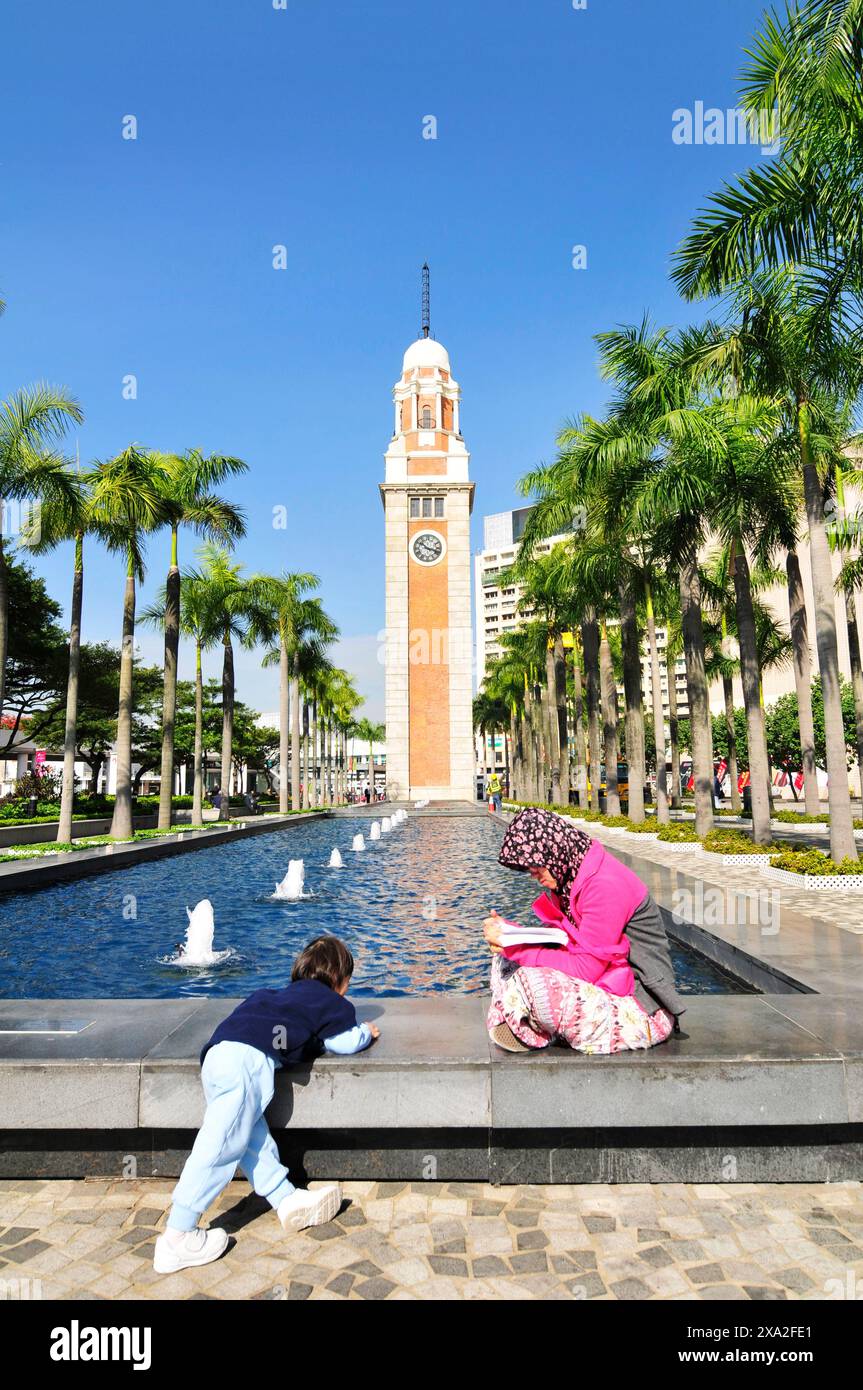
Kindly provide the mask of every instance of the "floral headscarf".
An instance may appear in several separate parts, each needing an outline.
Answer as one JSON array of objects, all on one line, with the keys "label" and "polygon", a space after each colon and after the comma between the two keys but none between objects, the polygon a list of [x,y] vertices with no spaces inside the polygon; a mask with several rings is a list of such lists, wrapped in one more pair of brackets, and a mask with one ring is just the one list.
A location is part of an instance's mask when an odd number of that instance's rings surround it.
[{"label": "floral headscarf", "polygon": [[567,823],[564,817],[541,809],[526,808],[517,815],[510,825],[503,839],[499,860],[503,866],[526,872],[532,868],[547,868],[557,882],[557,891],[565,912],[568,906],[570,891],[576,875],[592,843],[588,835],[573,825]]}]

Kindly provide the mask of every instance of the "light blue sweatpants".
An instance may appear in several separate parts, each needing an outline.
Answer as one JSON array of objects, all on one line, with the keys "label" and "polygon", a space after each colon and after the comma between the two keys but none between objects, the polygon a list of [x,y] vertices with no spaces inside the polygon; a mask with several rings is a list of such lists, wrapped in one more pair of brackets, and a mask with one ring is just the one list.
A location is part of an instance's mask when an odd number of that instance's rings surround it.
[{"label": "light blue sweatpants", "polygon": [[172,1196],[173,1205],[166,1225],[174,1230],[189,1231],[197,1226],[200,1216],[233,1178],[238,1165],[258,1194],[275,1207],[294,1190],[263,1115],[274,1094],[275,1062],[260,1050],[243,1043],[222,1040],[207,1052],[202,1068],[202,1082],[207,1105],[204,1121]]}]

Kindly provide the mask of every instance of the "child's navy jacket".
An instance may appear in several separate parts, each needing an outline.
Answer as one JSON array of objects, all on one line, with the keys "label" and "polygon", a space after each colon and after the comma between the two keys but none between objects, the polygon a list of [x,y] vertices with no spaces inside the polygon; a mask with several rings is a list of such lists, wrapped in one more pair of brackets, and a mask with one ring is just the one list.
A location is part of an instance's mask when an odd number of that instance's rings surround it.
[{"label": "child's navy jacket", "polygon": [[315,1058],[324,1052],[324,1041],[355,1028],[358,1022],[353,1004],[328,986],[316,980],[299,980],[281,989],[261,989],[249,996],[218,1026],[201,1053],[202,1062],[208,1050],[219,1042],[230,1041],[248,1044],[274,1059],[278,1066]]}]

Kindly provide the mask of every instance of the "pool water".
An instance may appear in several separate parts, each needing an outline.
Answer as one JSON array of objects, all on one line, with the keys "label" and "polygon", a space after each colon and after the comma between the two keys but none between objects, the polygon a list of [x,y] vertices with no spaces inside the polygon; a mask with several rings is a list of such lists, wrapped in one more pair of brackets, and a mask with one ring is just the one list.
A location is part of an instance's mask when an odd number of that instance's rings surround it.
[{"label": "pool water", "polygon": [[[529,908],[538,891],[529,877],[503,869],[497,862],[501,834],[493,822],[466,817],[415,817],[375,843],[368,840],[370,819],[357,817],[317,821],[40,890],[0,896],[0,996],[23,998],[146,998],[243,994],[288,982],[294,956],[314,934],[335,933],[345,940],[355,955],[356,969],[350,993],[356,997],[481,991],[486,987],[489,959],[480,924],[491,908],[516,921],[533,920]],[[187,927],[186,909],[209,897],[215,909],[214,950],[230,952],[214,967],[181,969],[169,962]],[[733,993],[746,988],[696,952],[672,942],[675,969],[682,994]],[[304,858],[306,898],[279,902],[270,898],[290,859]],[[339,847],[346,867],[338,870],[326,867],[333,847]],[[366,834],[366,852],[351,852],[353,834]]]}]

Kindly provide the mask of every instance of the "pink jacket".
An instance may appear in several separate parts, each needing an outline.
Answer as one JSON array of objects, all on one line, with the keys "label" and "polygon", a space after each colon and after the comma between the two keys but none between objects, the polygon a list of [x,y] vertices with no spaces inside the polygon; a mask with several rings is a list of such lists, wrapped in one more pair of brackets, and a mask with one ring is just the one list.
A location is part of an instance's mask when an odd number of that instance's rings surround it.
[{"label": "pink jacket", "polygon": [[562,912],[557,897],[543,894],[533,903],[533,910],[541,920],[562,928],[570,938],[568,946],[514,946],[504,948],[503,955],[521,965],[549,967],[598,985],[615,996],[633,995],[635,979],[628,961],[629,942],[623,931],[634,912],[647,896],[647,887],[631,870],[607,852],[599,841],[594,840],[579,869],[571,889],[568,916]]}]

